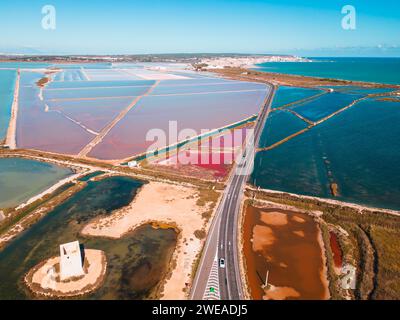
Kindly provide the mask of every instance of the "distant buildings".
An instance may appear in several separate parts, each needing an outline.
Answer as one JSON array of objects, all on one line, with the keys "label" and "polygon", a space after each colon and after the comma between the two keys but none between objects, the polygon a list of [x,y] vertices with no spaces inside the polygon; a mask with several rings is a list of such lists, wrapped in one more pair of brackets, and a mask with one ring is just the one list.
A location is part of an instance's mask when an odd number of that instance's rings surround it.
[{"label": "distant buildings", "polygon": [[138,162],[134,160],[133,160],[129,162],[128,163],[128,167],[131,168],[137,168],[138,166]]},{"label": "distant buildings", "polygon": [[80,246],[78,241],[72,242],[60,245],[60,279],[65,280],[69,278],[83,276],[84,274],[83,265],[83,261],[81,253]]},{"label": "distant buildings", "polygon": [[242,56],[220,57],[214,57],[202,59],[198,65],[201,64],[207,65],[207,69],[222,69],[226,67],[237,68],[250,68],[254,67],[258,64],[268,62],[309,62],[310,60],[300,57],[295,56],[279,55],[276,56],[272,55],[262,56],[258,55],[252,56]]}]

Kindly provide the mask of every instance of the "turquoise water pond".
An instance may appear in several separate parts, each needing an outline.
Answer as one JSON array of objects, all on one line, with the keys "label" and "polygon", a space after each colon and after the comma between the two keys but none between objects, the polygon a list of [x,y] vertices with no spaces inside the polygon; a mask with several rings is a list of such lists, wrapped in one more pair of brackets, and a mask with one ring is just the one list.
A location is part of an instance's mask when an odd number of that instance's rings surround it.
[{"label": "turquoise water pond", "polygon": [[17,206],[35,195],[45,190],[60,180],[72,174],[72,170],[68,168],[58,166],[53,164],[26,159],[18,158],[0,158],[0,208],[8,208]]}]

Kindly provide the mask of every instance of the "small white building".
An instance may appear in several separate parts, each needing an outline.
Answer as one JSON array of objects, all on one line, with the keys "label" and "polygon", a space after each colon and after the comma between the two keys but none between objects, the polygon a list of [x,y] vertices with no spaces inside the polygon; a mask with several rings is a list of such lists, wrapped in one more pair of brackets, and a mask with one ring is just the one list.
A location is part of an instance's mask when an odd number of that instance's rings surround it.
[{"label": "small white building", "polygon": [[78,277],[84,275],[83,264],[81,253],[80,246],[78,241],[72,242],[60,245],[60,279],[65,280],[72,277]]},{"label": "small white building", "polygon": [[129,162],[128,163],[128,167],[130,168],[134,168],[138,167],[138,162],[134,160],[133,160]]}]

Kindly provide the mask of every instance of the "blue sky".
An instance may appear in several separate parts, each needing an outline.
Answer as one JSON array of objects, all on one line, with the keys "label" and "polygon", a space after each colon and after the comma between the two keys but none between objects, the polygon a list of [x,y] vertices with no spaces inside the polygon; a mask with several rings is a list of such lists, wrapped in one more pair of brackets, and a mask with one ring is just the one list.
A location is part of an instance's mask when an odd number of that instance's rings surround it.
[{"label": "blue sky", "polygon": [[[345,1],[333,0],[326,1],[296,0],[255,1],[247,0],[200,0],[173,1],[167,0],[126,0],[103,1],[49,0],[45,1],[29,0],[0,1],[0,52],[14,52],[58,54],[114,54],[200,52],[277,53],[292,53],[301,55],[388,56],[400,56],[400,5],[398,0],[349,0]],[[341,25],[341,8],[347,4],[353,5],[357,11],[357,30],[342,30]],[[42,15],[41,10],[46,3],[56,7],[57,21],[56,30],[44,30],[41,26]]]}]

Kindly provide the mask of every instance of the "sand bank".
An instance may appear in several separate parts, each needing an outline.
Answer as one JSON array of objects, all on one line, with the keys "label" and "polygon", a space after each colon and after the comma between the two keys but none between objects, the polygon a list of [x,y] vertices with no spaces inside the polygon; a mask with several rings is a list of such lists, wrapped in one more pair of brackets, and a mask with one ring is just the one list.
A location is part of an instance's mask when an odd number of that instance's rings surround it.
[{"label": "sand bank", "polygon": [[260,216],[261,221],[267,224],[272,225],[278,226],[285,225],[289,222],[288,221],[287,215],[284,214],[280,212],[262,212],[261,211]]},{"label": "sand bank", "polygon": [[155,222],[165,224],[168,226],[174,226],[180,233],[178,240],[177,247],[172,258],[171,269],[167,277],[162,294],[162,299],[186,299],[189,286],[191,279],[192,267],[201,248],[204,240],[198,239],[195,235],[195,231],[205,228],[205,221],[202,217],[202,213],[209,209],[209,202],[202,206],[198,204],[199,194],[198,190],[193,188],[173,185],[165,183],[155,182],[150,182],[142,187],[131,204],[108,217],[94,220],[83,228],[82,234],[90,236],[100,236],[114,238],[119,238],[128,232],[146,223]]},{"label": "sand bank", "polygon": [[15,85],[13,101],[11,111],[11,115],[9,124],[6,137],[6,145],[11,149],[15,149],[16,147],[16,127],[17,123],[18,107],[19,86],[20,80],[20,70],[18,70]]},{"label": "sand bank", "polygon": [[[260,195],[265,194],[288,196],[294,200],[307,200],[319,202],[334,205],[339,207],[350,208],[355,210],[361,213],[365,212],[374,213],[378,212],[398,216],[400,216],[400,211],[396,210],[381,208],[373,207],[337,200],[313,196],[301,195],[293,193],[275,190],[258,188],[247,184],[246,190],[256,192],[260,194]],[[272,203],[274,206],[285,207],[285,205],[276,204],[272,202],[261,200],[264,203]],[[292,210],[300,211],[294,207],[286,206]]]}]

